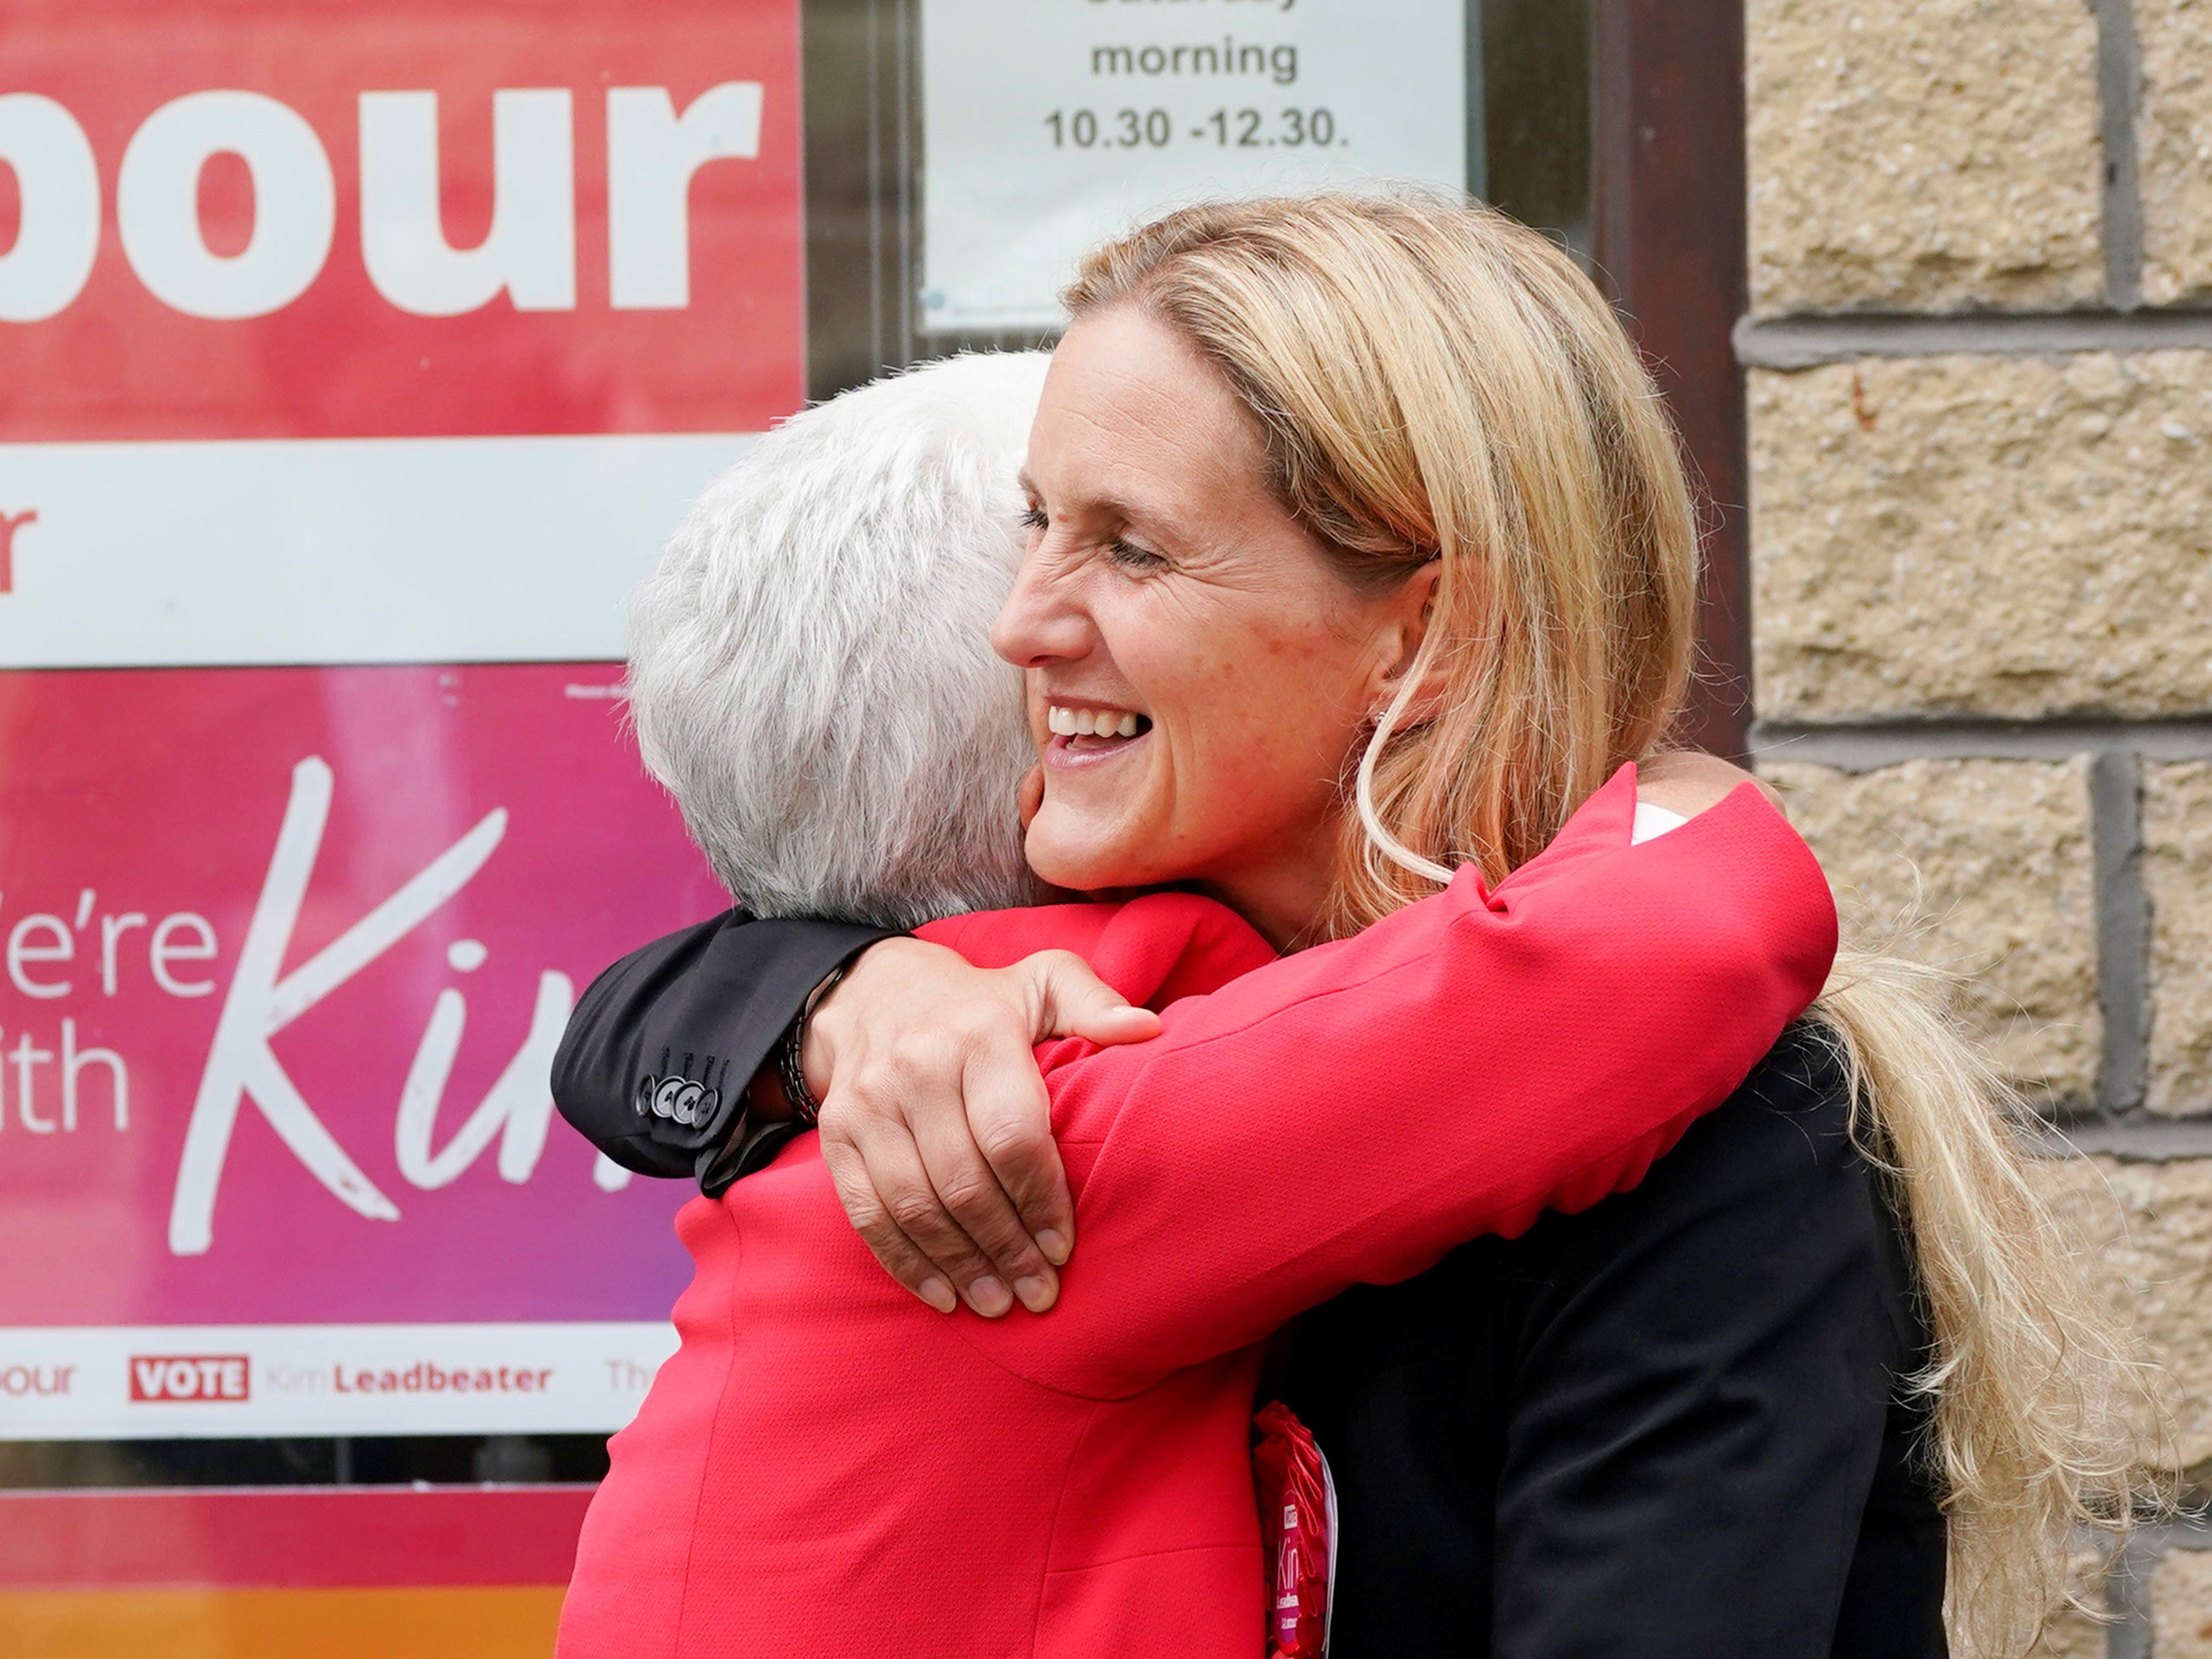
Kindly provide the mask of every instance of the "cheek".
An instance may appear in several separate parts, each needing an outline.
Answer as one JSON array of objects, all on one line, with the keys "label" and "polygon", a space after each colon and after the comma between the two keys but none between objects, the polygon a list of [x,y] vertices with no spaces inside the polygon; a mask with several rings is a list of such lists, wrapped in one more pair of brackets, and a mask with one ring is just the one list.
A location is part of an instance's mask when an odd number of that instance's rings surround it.
[{"label": "cheek", "polygon": [[1364,729],[1364,657],[1324,612],[1281,593],[1227,604],[1193,602],[1188,594],[1128,606],[1128,615],[1099,617],[1101,638],[1117,678],[1155,722],[1140,764],[1084,774],[1048,773],[1045,806],[1032,827],[1029,851],[1038,874],[1061,884],[1079,887],[1138,885],[1206,874],[1237,866],[1243,854],[1321,829],[1336,811],[1341,769]]},{"label": "cheek", "polygon": [[1154,767],[1153,785],[1170,798],[1155,803],[1184,830],[1208,841],[1241,823],[1257,830],[1279,830],[1292,815],[1320,816],[1332,808],[1344,759],[1360,737],[1364,713],[1358,673],[1343,641],[1317,629],[1294,635],[1269,634],[1253,639],[1248,649],[1209,657],[1173,677],[1159,676],[1160,695],[1153,708],[1166,741]]},{"label": "cheek", "polygon": [[1183,688],[1194,731],[1268,736],[1271,752],[1304,752],[1340,743],[1359,715],[1362,658],[1353,646],[1315,620],[1299,627],[1251,632],[1234,651],[1212,654]]},{"label": "cheek", "polygon": [[1192,756],[1198,775],[1177,780],[1182,791],[1208,800],[1212,811],[1234,816],[1279,816],[1290,804],[1325,801],[1333,792],[1344,755],[1358,737],[1358,718],[1341,687],[1321,665],[1287,662],[1279,665],[1249,663],[1220,680],[1205,705],[1194,709],[1184,750]]}]

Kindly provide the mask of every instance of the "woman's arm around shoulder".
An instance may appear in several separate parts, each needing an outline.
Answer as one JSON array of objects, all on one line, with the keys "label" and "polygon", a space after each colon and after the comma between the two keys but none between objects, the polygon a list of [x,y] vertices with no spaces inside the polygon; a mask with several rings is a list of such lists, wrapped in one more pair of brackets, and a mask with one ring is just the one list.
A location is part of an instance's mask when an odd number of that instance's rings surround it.
[{"label": "woman's arm around shoulder", "polygon": [[1491,891],[1472,873],[1353,937],[1257,969],[1217,993],[1170,1006],[1158,1041],[1102,1051],[1073,1048],[1048,1057],[1048,1078],[1061,1131],[1103,1139],[1077,1209],[1085,1245],[1048,1335],[1005,1334],[1065,1386],[1117,1391],[1249,1341],[1354,1281],[1404,1277],[1477,1233],[1523,1231],[1543,1208],[1583,1206],[1637,1176],[1697,1116],[1727,1097],[1821,988],[1836,945],[1834,905],[1816,862],[1784,819],[1747,787],[1656,842],[1630,845],[1635,781],[1626,769],[1586,805],[1547,852]]},{"label": "woman's arm around shoulder", "polygon": [[[823,1103],[823,1144],[849,1217],[883,1264],[911,1291],[944,1307],[948,1280],[977,1311],[996,1316],[1016,1300],[983,1258],[1030,1265],[1014,1285],[1020,1301],[1036,1312],[1053,1304],[1058,1281],[1034,1266],[1043,1258],[1029,1236],[1006,1228],[1009,1194],[1052,1260],[1064,1261],[1073,1237],[1046,1096],[1024,1046],[1051,1030],[1043,1018],[1055,1003],[1080,1000],[1050,981],[1075,979],[1043,955],[994,974],[970,965],[952,951],[918,940],[892,942],[866,953],[811,1024],[805,1053],[808,1079]],[[1707,756],[1684,754],[1662,757],[1635,769],[1638,812],[1652,807],[1662,819],[1684,820],[1725,799],[1749,775]],[[940,923],[924,932],[984,963],[1012,961],[1011,939],[995,930],[1015,913],[1003,913],[957,939]],[[1586,813],[1540,864],[1556,870],[1602,817],[1598,847],[1619,846],[1628,830],[1617,813]],[[1442,923],[1450,896],[1393,921],[1414,935]],[[1338,969],[1352,971],[1373,940],[1336,946]],[[1079,1033],[1097,1041],[1127,1041],[1135,1031],[1109,1038],[1103,1021]],[[1085,945],[1018,932],[1030,950],[1054,944]],[[1513,878],[1524,887],[1545,878],[1534,866]],[[1087,1049],[1049,1051],[1054,1060],[1082,1056]],[[1487,890],[1462,885],[1460,890],[1489,902]],[[1176,988],[1200,992],[1212,986],[1194,981]]]}]

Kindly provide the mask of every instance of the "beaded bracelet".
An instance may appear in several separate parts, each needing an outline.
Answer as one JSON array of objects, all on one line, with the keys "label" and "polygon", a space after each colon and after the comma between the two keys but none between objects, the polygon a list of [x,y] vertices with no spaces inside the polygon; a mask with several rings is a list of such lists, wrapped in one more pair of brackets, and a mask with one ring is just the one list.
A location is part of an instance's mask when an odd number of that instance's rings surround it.
[{"label": "beaded bracelet", "polygon": [[818,1121],[821,1106],[806,1083],[803,1061],[805,1036],[811,1018],[820,1003],[845,977],[851,965],[850,960],[837,966],[815,988],[789,1027],[778,1049],[777,1064],[779,1076],[798,1122],[811,1128]]}]

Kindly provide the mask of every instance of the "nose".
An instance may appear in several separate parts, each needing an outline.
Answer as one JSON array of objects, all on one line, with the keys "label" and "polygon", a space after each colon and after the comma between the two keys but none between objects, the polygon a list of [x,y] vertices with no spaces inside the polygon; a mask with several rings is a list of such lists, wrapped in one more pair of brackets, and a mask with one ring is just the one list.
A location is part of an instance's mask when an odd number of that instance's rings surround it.
[{"label": "nose", "polygon": [[992,628],[992,644],[1000,655],[1017,666],[1028,669],[1081,659],[1091,652],[1095,636],[1090,619],[1079,603],[1072,562],[1053,557],[1048,536],[1024,558],[1014,586]]}]

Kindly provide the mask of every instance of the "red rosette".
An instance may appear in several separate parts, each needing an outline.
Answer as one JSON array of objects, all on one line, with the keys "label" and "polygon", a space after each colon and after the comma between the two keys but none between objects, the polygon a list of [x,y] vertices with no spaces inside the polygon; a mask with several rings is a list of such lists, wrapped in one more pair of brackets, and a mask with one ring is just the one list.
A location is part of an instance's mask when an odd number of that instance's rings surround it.
[{"label": "red rosette", "polygon": [[1267,1571],[1269,1659],[1321,1659],[1327,1647],[1328,1598],[1333,1572],[1335,1515],[1333,1488],[1326,1461],[1309,1430],[1279,1401],[1260,1408],[1253,1419],[1253,1468]]}]

